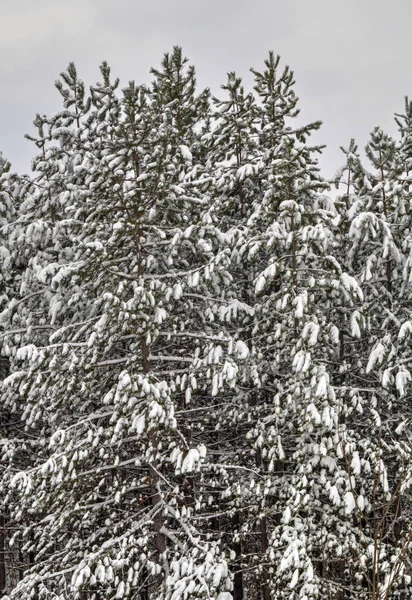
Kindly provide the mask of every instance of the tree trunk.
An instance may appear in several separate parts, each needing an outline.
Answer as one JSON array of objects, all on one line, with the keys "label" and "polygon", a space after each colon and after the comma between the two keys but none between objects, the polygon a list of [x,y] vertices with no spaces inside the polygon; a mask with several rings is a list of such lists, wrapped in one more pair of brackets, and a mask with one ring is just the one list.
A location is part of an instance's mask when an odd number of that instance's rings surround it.
[{"label": "tree trunk", "polygon": [[6,589],[6,566],[5,545],[5,520],[3,515],[0,515],[0,592],[5,593]]},{"label": "tree trunk", "polygon": [[[243,577],[242,567],[241,560],[242,550],[240,541],[239,540],[233,543],[232,548],[236,555],[236,569],[234,575],[234,579],[233,600],[243,600],[244,596]],[[232,519],[232,524],[234,535],[238,535],[239,531],[240,523],[240,519],[239,512],[236,512]]]}]

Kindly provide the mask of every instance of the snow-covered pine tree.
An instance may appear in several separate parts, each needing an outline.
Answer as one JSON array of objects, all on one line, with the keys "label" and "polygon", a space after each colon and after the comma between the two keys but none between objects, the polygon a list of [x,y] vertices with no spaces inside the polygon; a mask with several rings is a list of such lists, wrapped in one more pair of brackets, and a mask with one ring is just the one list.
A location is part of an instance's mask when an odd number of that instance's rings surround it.
[{"label": "snow-covered pine tree", "polygon": [[402,249],[405,259],[403,278],[405,287],[403,295],[403,303],[408,302],[407,285],[411,279],[412,265],[412,225],[410,216],[412,203],[412,137],[412,103],[405,97],[405,110],[404,114],[397,114],[395,118],[399,128],[400,136],[400,140],[397,146],[397,154],[399,166],[397,195],[402,198],[403,206],[402,214],[398,218],[396,226],[396,236],[401,239]]},{"label": "snow-covered pine tree", "polygon": [[[84,105],[84,86],[77,76],[74,65],[69,65],[68,71],[61,74],[63,82],[55,83],[64,100],[63,110],[51,117],[37,115],[34,124],[37,130],[37,136],[28,136],[35,144],[39,153],[33,160],[34,177],[14,177],[15,216],[3,224],[2,231],[6,237],[11,267],[11,288],[10,301],[4,305],[0,318],[2,337],[2,355],[9,361],[11,378],[20,368],[23,362],[18,348],[42,347],[48,340],[50,333],[62,323],[67,311],[66,299],[50,283],[52,275],[73,257],[71,235],[72,224],[66,218],[65,209],[73,193],[74,168],[76,164],[76,150],[80,137],[82,110],[87,111]],[[44,440],[50,431],[50,421],[54,418],[50,413],[30,412],[33,408],[3,387],[3,409],[11,412],[14,425],[8,434],[3,435],[3,450],[2,459],[5,466],[2,475],[6,506],[10,516],[10,529],[14,531],[28,525],[32,518],[20,505],[9,486],[10,480],[16,472],[42,461],[44,454]],[[7,584],[9,590],[35,560],[32,549],[33,535],[29,529],[25,540],[16,539],[12,549],[13,570]],[[24,427],[31,420],[31,428]]]},{"label": "snow-covered pine tree", "polygon": [[350,228],[345,231],[345,246],[350,245],[346,267],[358,280],[363,290],[364,302],[359,315],[353,314],[351,320],[352,333],[360,340],[345,345],[345,386],[350,384],[354,413],[346,408],[346,417],[341,431],[343,459],[350,477],[351,486],[347,513],[352,516],[352,545],[349,560],[348,584],[358,597],[390,598],[395,594],[408,594],[409,581],[405,568],[409,558],[409,503],[410,453],[405,433],[405,424],[410,417],[407,396],[410,376],[407,366],[406,350],[409,324],[408,293],[404,253],[405,197],[402,181],[402,162],[394,141],[376,127],[365,150],[373,170],[365,169],[356,158],[358,168],[353,170],[353,200],[344,217]]},{"label": "snow-covered pine tree", "polygon": [[[14,296],[12,267],[8,239],[7,224],[14,220],[19,188],[19,178],[10,172],[11,166],[0,152],[0,258],[0,308],[7,306]],[[0,593],[4,594],[8,585],[13,583],[14,570],[13,557],[8,548],[9,531],[8,510],[2,503],[0,511]],[[11,417],[10,412],[2,407],[1,416],[1,430],[2,456],[7,454],[7,442],[12,436],[17,437],[16,432],[17,428]],[[9,374],[9,362],[7,356],[1,355],[0,360],[0,380],[3,381]],[[1,329],[1,338],[5,337]]]},{"label": "snow-covered pine tree", "polygon": [[[247,354],[245,345],[220,333],[221,326],[214,323],[213,306],[231,279],[226,270],[227,251],[220,251],[221,236],[193,172],[200,173],[193,159],[200,116],[183,110],[198,103],[193,84],[194,71],[185,81],[183,92],[162,96],[166,80],[177,82],[185,71],[184,62],[163,70],[149,89],[130,84],[123,94],[117,93],[117,82],[111,82],[109,66],[102,64],[103,82],[92,88],[91,105],[74,173],[83,175],[71,187],[70,203],[65,208],[66,219],[80,227],[71,233],[72,259],[48,270],[48,288],[65,301],[53,314],[55,331],[39,346],[32,342],[23,348],[14,342],[13,350],[20,363],[10,377],[5,403],[24,410],[23,417],[28,431],[37,423],[45,423],[42,454],[10,481],[10,494],[19,497],[20,507],[13,506],[13,518],[30,520],[22,533],[35,560],[11,594],[13,598],[64,596],[68,588],[72,598],[139,597],[143,599],[189,597],[229,597],[230,579],[218,531],[204,536],[198,524],[207,502],[203,488],[197,489],[202,463],[204,472],[215,467],[206,460],[204,440],[209,438],[210,402],[225,386],[234,386],[239,364]],[[61,159],[58,171],[68,176],[67,164]],[[38,184],[42,195],[50,186]]]},{"label": "snow-covered pine tree", "polygon": [[[229,72],[226,84],[221,85],[225,98],[214,98],[214,121],[211,133],[205,136],[208,149],[208,166],[212,176],[209,191],[211,197],[213,217],[218,219],[226,235],[225,246],[232,251],[243,232],[255,198],[259,191],[259,181],[257,175],[258,139],[256,123],[257,107],[252,93],[246,93],[241,79],[233,72]],[[234,575],[233,599],[240,600],[244,599],[244,571],[243,548],[244,538],[242,530],[246,516],[243,504],[244,485],[248,480],[249,471],[244,465],[249,459],[243,455],[249,451],[245,443],[245,425],[249,415],[248,398],[243,385],[249,378],[250,364],[243,376],[242,384],[216,399],[214,434],[216,438],[214,449],[220,468],[210,480],[214,490],[212,509],[220,515],[210,523],[214,529],[221,532],[223,543],[231,550]],[[221,328],[245,345],[245,354],[251,350],[249,330],[251,326],[253,295],[253,275],[249,268],[232,260],[230,267],[232,283],[220,300],[217,315]]]},{"label": "snow-covered pine tree", "polygon": [[330,495],[337,479],[348,486],[348,477],[338,465],[339,390],[335,389],[334,370],[339,348],[337,309],[343,302],[349,308],[361,299],[361,292],[355,280],[343,272],[334,255],[334,221],[336,214],[332,203],[322,193],[327,186],[320,177],[315,154],[321,149],[306,145],[307,137],[320,126],[319,122],[303,127],[293,127],[293,119],[297,113],[293,74],[288,68],[278,73],[279,60],[270,54],[264,73],[255,72],[257,91],[261,100],[262,157],[259,172],[262,188],[262,200],[257,197],[253,213],[249,219],[247,235],[238,251],[240,256],[259,262],[261,271],[256,278],[255,322],[253,336],[255,359],[260,376],[256,405],[248,436],[251,449],[257,458],[259,475],[253,482],[255,516],[247,525],[251,531],[260,524],[260,544],[254,548],[258,572],[266,598],[317,597],[321,594],[336,593],[340,573],[333,572],[335,556],[324,549],[337,547],[336,525],[340,516]]}]

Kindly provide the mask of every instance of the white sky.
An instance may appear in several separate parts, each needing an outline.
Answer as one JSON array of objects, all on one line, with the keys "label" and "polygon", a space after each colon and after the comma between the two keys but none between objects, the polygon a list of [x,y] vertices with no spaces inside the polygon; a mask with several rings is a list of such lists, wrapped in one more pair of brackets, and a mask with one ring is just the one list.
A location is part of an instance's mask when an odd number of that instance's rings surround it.
[{"label": "white sky", "polygon": [[163,53],[177,43],[196,67],[199,86],[209,86],[216,95],[228,72],[234,70],[250,84],[249,67],[261,68],[269,50],[273,49],[295,71],[302,118],[306,121],[321,119],[325,125],[314,141],[328,144],[321,162],[324,176],[331,176],[342,162],[339,145],[347,145],[351,136],[363,147],[372,128],[377,124],[394,135],[396,131],[392,113],[403,111],[404,95],[412,96],[412,72],[410,65],[412,46],[412,0],[203,0],[8,0],[0,0],[0,149],[17,170],[27,170],[35,148],[22,136],[33,131],[31,123],[36,113],[56,112],[62,106],[52,83],[71,60],[75,61],[80,75],[88,85],[97,81],[99,64],[106,59],[125,86],[131,78],[140,83],[150,81],[149,67],[159,65]]}]

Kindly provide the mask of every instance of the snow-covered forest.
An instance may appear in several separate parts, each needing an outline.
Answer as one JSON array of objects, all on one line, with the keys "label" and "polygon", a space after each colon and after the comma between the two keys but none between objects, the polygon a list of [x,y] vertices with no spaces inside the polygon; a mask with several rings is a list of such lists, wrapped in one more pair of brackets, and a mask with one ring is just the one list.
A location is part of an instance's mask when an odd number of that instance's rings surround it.
[{"label": "snow-covered forest", "polygon": [[16,174],[6,158],[0,158],[1,350],[0,588],[9,600],[369,600],[409,599],[412,593],[412,350],[412,103],[406,99],[404,113],[395,116],[400,135],[393,139],[376,126],[362,154],[353,140],[343,140],[342,164],[333,183],[323,180],[317,161],[324,148],[311,144],[311,134],[320,129],[321,121],[297,126],[299,109],[293,72],[273,53],[253,71],[254,89],[245,89],[239,75],[230,72],[216,99],[208,89],[197,89],[194,69],[177,46],[151,72],[150,83],[121,85],[104,62],[99,83],[89,86],[82,82],[73,63],[57,80],[61,111],[34,119],[32,174]]}]

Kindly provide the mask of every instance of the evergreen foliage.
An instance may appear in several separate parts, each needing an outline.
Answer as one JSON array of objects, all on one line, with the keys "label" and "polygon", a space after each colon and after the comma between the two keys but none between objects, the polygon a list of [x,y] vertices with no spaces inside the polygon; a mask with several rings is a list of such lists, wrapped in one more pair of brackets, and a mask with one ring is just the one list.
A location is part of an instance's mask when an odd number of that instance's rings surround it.
[{"label": "evergreen foliage", "polygon": [[353,139],[343,151],[345,163],[334,178],[345,192],[333,199],[316,160],[323,147],[308,142],[321,123],[296,124],[299,108],[293,72],[270,51],[262,70],[252,69],[254,89],[247,92],[239,75],[230,72],[218,98],[197,87],[195,70],[177,46],[152,71],[150,84],[129,83],[123,90],[104,61],[99,82],[87,88],[72,62],[55,83],[63,104],[59,113],[35,116],[33,174],[16,175],[0,154],[0,240],[1,434],[0,586],[7,600],[235,600],[404,599],[412,593],[412,483],[410,338],[411,334],[412,229],[411,218],[412,107],[406,98],[404,115],[395,115],[401,137],[396,141],[376,126],[366,146],[366,166]]}]

